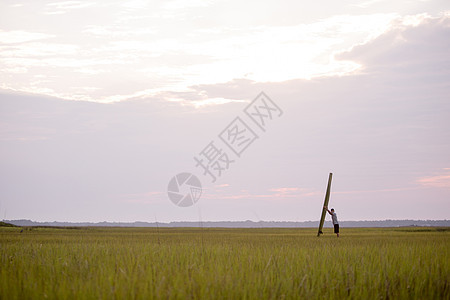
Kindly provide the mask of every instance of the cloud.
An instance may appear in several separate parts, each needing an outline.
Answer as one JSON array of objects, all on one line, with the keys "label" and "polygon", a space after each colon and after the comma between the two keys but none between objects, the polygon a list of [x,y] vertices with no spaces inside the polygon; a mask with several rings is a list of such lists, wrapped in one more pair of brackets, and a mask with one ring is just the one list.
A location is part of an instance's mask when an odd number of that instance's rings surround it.
[{"label": "cloud", "polygon": [[[58,36],[48,40],[48,49],[42,50],[47,41],[33,40],[19,44],[3,44],[2,47],[17,47],[17,58],[10,48],[3,48],[2,67],[12,72],[0,72],[2,88],[59,95],[73,99],[117,102],[102,104],[11,93],[0,94],[1,194],[10,213],[20,218],[81,220],[89,213],[92,219],[148,219],[153,213],[164,220],[196,220],[200,208],[204,219],[242,219],[256,210],[265,220],[316,219],[323,202],[328,172],[334,173],[331,201],[345,219],[422,218],[445,218],[449,208],[448,170],[435,173],[438,167],[450,165],[450,125],[448,31],[448,16],[437,18],[422,16],[401,18],[367,39],[368,30],[354,31],[358,23],[344,22],[335,27],[325,19],[313,22],[329,47],[322,52],[325,56],[360,43],[346,52],[335,56],[336,62],[362,66],[359,70],[338,76],[325,72],[320,76],[303,79],[258,81],[246,67],[233,72],[219,64],[234,66],[247,50],[270,44],[263,40],[286,30],[286,36],[274,37],[276,42],[289,42],[289,33],[296,38],[294,45],[277,45],[271,49],[295,49],[300,44],[315,40],[297,23],[269,24],[228,27],[218,23],[205,33],[188,26],[180,26],[184,21],[172,18],[173,24],[161,23],[175,29],[164,32],[173,42],[163,40],[153,50],[151,40],[161,41],[144,17],[123,24],[121,20],[95,22],[87,16],[85,26],[112,24],[105,31],[121,31],[116,35],[84,33],[81,24],[75,34],[68,29],[66,38],[53,31],[44,32]],[[236,115],[246,118],[242,110],[262,90],[283,109],[284,115],[259,138],[214,185],[195,165],[192,157],[204,148]],[[168,180],[179,171],[198,172],[205,193],[196,207],[181,211],[169,201],[166,194]],[[171,47],[178,48],[166,56],[167,60],[189,58],[193,64],[152,65]],[[51,44],[79,46],[72,54],[70,47],[61,55],[51,53]],[[225,47],[237,61],[227,60],[226,51],[214,51],[215,41],[235,43]],[[149,28],[148,41],[143,32],[126,39],[126,34],[135,26]],[[190,55],[216,54],[211,60]],[[40,56],[33,58],[27,49],[36,49]],[[116,16],[114,10],[94,18]],[[209,66],[199,71],[202,60]],[[206,21],[199,17],[198,22],[203,28]],[[212,100],[214,105],[197,105]],[[139,202],[131,205],[123,199]],[[218,78],[205,78],[211,74]]]},{"label": "cloud", "polygon": [[[214,2],[188,2],[184,1],[156,2],[150,6],[144,1],[133,1],[109,4],[74,1],[63,1],[39,6],[35,10],[55,14],[74,12],[71,16],[38,18],[45,35],[10,33],[4,40],[20,42],[0,49],[0,63],[7,66],[3,69],[4,75],[0,79],[3,88],[21,91],[53,91],[49,95],[68,99],[107,102],[122,101],[144,93],[146,97],[158,96],[159,92],[189,91],[191,86],[227,82],[237,78],[244,78],[255,81],[280,81],[329,75],[341,75],[353,71],[358,65],[350,61],[331,60],[334,51],[348,48],[356,42],[362,42],[384,30],[396,14],[343,15],[321,18],[309,23],[295,22],[288,24],[232,24],[213,21],[222,4]],[[202,99],[201,105],[217,105],[228,103],[230,98],[217,96],[212,99]],[[49,75],[50,81],[37,83],[30,78],[44,74]],[[181,12],[183,16],[168,20],[161,15]],[[57,28],[51,24],[60,18],[65,18]],[[78,88],[84,85],[97,88],[89,90]],[[53,37],[44,43],[38,39]],[[259,18],[252,15],[240,19]],[[224,12],[236,13],[227,7]],[[123,80],[123,74],[127,74],[127,79]]]},{"label": "cloud", "polygon": [[408,187],[404,188],[392,188],[388,189],[370,190],[359,190],[339,191],[333,191],[333,194],[341,194],[345,195],[352,194],[367,194],[365,193],[372,194],[387,193],[398,192],[407,191],[416,190],[419,188],[415,187]]},{"label": "cloud", "polygon": [[[385,32],[361,44],[354,46],[349,50],[335,54],[334,59],[338,61],[347,61],[360,67],[338,78],[332,78],[338,76],[320,76],[307,81],[295,79],[287,81],[276,82],[270,81],[259,82],[248,78],[236,78],[230,81],[216,84],[204,84],[194,85],[190,88],[211,97],[224,97],[231,98],[248,97],[262,89],[276,91],[283,94],[299,91],[303,94],[307,93],[314,86],[321,84],[346,84],[346,88],[353,84],[353,88],[356,92],[362,81],[370,81],[371,86],[384,85],[393,94],[400,92],[406,87],[410,89],[427,87],[436,101],[444,99],[444,94],[448,93],[448,83],[450,79],[450,16],[445,14],[439,18],[421,14],[413,16],[399,17],[392,21]],[[389,96],[386,89],[386,101]]]},{"label": "cloud", "polygon": [[205,7],[211,5],[214,1],[208,0],[210,1],[204,0],[169,0],[171,1],[166,1],[163,6],[164,9],[173,10],[192,8],[199,7]]},{"label": "cloud", "polygon": [[[336,59],[341,60],[348,60],[356,62],[364,66],[363,72],[366,71],[376,72],[382,69],[394,69],[406,73],[413,69],[428,74],[437,72],[448,74],[450,63],[450,16],[445,15],[441,17],[434,18],[424,14],[404,17],[393,22],[390,29],[377,38],[364,44],[353,47],[350,51],[336,55]],[[433,69],[429,69],[430,61]]]},{"label": "cloud", "polygon": [[[323,173],[333,169],[341,176],[347,177],[348,183],[335,189],[338,197],[370,198],[383,192],[383,196],[404,193],[414,193],[417,189],[415,172],[434,169],[433,165],[450,162],[447,154],[450,150],[450,133],[447,129],[450,125],[450,104],[448,97],[450,90],[450,52],[448,48],[450,44],[449,16],[435,18],[421,16],[419,22],[397,22],[384,34],[337,57],[341,59],[353,60],[362,66],[362,70],[345,76],[316,78],[311,80],[295,80],[280,82],[258,82],[247,79],[236,79],[225,83],[193,86],[194,90],[210,97],[224,97],[234,99],[250,99],[262,89],[275,100],[286,113],[280,126],[279,138],[272,136],[272,142],[280,152],[289,156],[291,161],[283,166],[287,169],[297,165],[302,173],[301,166],[324,165]],[[317,162],[316,157],[328,158],[326,161]],[[284,185],[292,180],[286,175]],[[356,190],[359,182],[367,182]],[[317,144],[324,148],[312,150]],[[264,157],[252,154],[264,162]],[[365,180],[366,175],[371,182]]]},{"label": "cloud", "polygon": [[428,176],[417,179],[417,183],[418,183],[423,186],[427,187],[442,188],[446,188],[446,189],[450,188],[450,173],[448,170],[448,168],[444,168],[443,174],[431,176]]},{"label": "cloud", "polygon": [[[31,32],[19,30],[5,31],[0,30],[0,47],[1,45],[2,44],[10,44],[25,43],[27,42],[39,40],[51,38],[55,36],[56,35],[43,33],[35,32]],[[4,51],[0,48],[0,51],[2,52]]]},{"label": "cloud", "polygon": [[365,8],[378,4],[378,3],[386,1],[387,0],[368,0],[370,1],[365,1],[361,3],[356,4],[354,5],[361,8]]},{"label": "cloud", "polygon": [[231,185],[227,184],[220,184],[218,185],[213,186],[217,188],[229,187]]},{"label": "cloud", "polygon": [[[33,42],[26,43],[5,47],[0,46],[0,55],[8,64],[15,65],[19,65],[23,63],[20,59],[26,60],[27,62],[34,61],[33,65],[38,66],[45,66],[58,67],[57,60],[61,60],[62,57],[76,55],[80,49],[77,45],[71,44],[66,44]],[[53,56],[54,60],[50,60]],[[73,61],[77,61],[76,59],[72,59]]]},{"label": "cloud", "polygon": [[93,2],[79,1],[60,1],[58,2],[46,3],[47,8],[44,14],[50,15],[54,15],[65,14],[71,11],[71,10],[85,8],[95,5],[95,3]]}]

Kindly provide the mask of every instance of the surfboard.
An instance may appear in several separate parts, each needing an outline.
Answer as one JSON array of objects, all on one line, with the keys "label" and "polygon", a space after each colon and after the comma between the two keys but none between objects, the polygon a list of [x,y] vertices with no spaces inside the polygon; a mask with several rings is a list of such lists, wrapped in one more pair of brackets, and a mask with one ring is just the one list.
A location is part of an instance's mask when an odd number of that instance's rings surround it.
[{"label": "surfboard", "polygon": [[325,206],[328,207],[329,200],[331,188],[332,174],[331,172],[329,175],[327,188],[325,196],[324,203],[322,207],[322,211],[320,220],[319,225],[318,233],[317,236],[321,236],[319,235],[324,233],[322,231],[324,223],[327,210],[323,207]]}]

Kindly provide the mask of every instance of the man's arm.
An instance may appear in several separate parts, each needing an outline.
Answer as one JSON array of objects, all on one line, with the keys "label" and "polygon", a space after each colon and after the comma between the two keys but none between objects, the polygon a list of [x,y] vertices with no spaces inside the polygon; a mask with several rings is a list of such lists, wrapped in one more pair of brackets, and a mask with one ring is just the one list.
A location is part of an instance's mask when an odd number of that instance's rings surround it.
[{"label": "man's arm", "polygon": [[323,207],[327,210],[330,215],[332,215],[332,213],[329,209],[328,211],[328,207],[326,206]]}]

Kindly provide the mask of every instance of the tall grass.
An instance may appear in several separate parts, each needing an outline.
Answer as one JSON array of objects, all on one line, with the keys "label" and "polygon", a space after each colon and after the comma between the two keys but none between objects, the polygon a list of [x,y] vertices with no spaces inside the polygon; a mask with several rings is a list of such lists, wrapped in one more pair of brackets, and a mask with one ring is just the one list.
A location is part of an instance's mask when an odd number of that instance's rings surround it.
[{"label": "tall grass", "polygon": [[450,299],[450,231],[418,228],[406,229],[344,229],[339,240],[329,232],[319,238],[315,236],[315,229],[231,229],[158,228],[108,228],[58,229],[40,228],[22,232],[17,228],[0,228],[0,299],[7,299],[184,299],[299,299],[340,299],[344,298],[365,299]]}]

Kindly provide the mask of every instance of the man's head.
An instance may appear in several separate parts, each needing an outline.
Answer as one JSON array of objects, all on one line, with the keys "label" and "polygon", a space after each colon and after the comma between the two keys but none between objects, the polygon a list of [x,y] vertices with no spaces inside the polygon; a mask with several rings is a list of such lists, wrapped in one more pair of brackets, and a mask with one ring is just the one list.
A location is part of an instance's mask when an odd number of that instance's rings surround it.
[{"label": "man's head", "polygon": [[331,212],[334,212],[334,208],[333,209],[332,207]]}]

